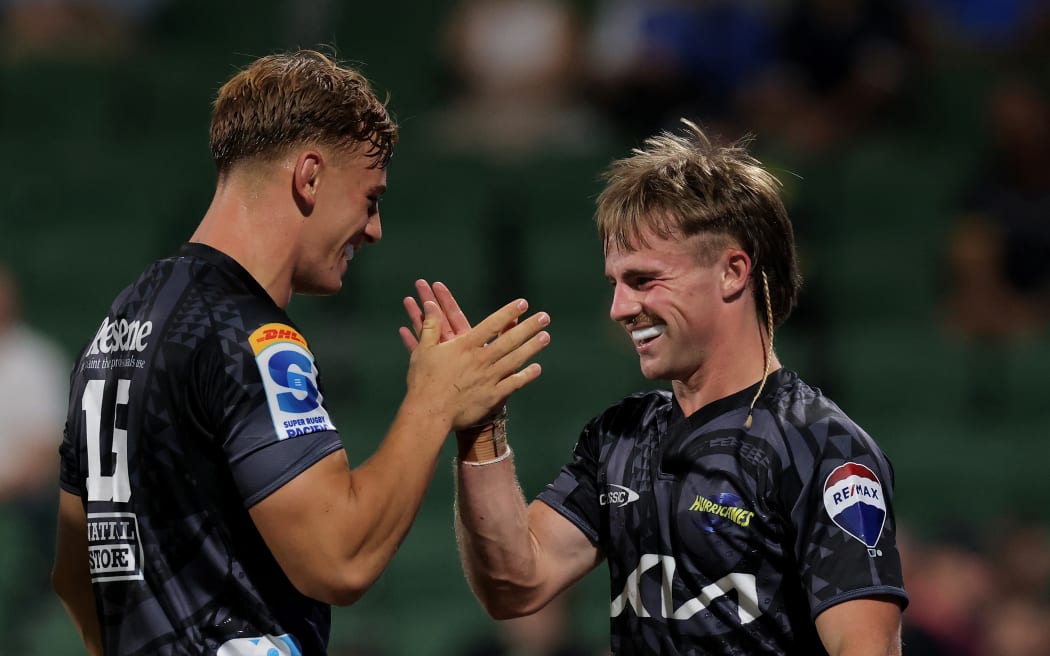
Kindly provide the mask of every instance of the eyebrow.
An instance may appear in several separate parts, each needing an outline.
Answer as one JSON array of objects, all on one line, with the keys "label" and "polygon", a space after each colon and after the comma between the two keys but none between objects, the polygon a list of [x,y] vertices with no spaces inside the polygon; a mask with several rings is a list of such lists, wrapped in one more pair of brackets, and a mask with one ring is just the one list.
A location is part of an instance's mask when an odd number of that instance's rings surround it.
[{"label": "eyebrow", "polygon": [[387,189],[387,185],[376,185],[368,190],[366,196],[382,196]]},{"label": "eyebrow", "polygon": [[[657,274],[657,270],[654,268],[641,268],[635,267],[624,270],[620,274],[621,278],[626,279],[640,277],[651,277]],[[606,274],[605,279],[608,281],[614,281],[614,277]]]}]

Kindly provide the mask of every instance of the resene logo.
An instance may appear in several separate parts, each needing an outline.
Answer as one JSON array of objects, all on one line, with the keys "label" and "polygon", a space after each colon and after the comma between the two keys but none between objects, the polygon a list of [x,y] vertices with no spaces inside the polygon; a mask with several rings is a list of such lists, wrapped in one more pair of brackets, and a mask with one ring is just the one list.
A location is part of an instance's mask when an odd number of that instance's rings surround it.
[{"label": "resene logo", "polygon": [[153,326],[151,321],[144,321],[134,320],[130,322],[123,318],[110,322],[109,318],[105,317],[90,345],[87,354],[93,355],[133,351],[140,352],[144,351],[148,345],[146,339],[152,332]]}]

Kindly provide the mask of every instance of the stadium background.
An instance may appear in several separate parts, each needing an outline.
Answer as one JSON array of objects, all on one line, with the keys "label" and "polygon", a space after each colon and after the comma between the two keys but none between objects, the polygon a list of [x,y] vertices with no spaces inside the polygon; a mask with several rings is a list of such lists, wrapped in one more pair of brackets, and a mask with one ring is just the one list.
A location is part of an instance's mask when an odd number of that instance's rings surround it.
[{"label": "stadium background", "polygon": [[[219,84],[252,57],[296,46],[333,45],[341,59],[357,62],[389,101],[402,129],[382,207],[384,240],[353,261],[342,293],[335,298],[296,298],[290,308],[320,360],[334,422],[341,428],[353,463],[373,452],[402,395],[406,357],[396,332],[403,319],[400,301],[418,277],[448,282],[472,318],[519,294],[552,314],[553,343],[541,357],[544,377],[512,400],[510,431],[526,496],[535,495],[566,459],[583,422],[624,394],[647,386],[621,333],[607,318],[608,291],[590,218],[603,166],[639,142],[642,131],[608,130],[582,148],[541,148],[524,156],[501,158],[436,142],[435,122],[458,88],[438,45],[454,3],[294,3],[188,0],[136,4],[122,19],[119,45],[72,39],[51,49],[16,49],[9,21],[0,88],[0,142],[3,146],[0,256],[19,275],[28,322],[57,340],[70,357],[92,335],[109,300],[152,259],[172,252],[188,236],[210,201],[214,179],[206,140],[210,105]],[[776,335],[781,360],[824,389],[878,440],[896,465],[899,518],[919,536],[959,529],[982,535],[1005,517],[1047,525],[1050,519],[1045,470],[1050,464],[1050,412],[1045,383],[1050,355],[1046,326],[1028,338],[979,341],[955,333],[944,310],[952,285],[949,246],[962,191],[988,140],[982,111],[1003,59],[941,26],[894,113],[822,150],[795,150],[753,128],[756,152],[782,177],[800,239],[807,283],[798,314]],[[451,444],[447,448],[419,517],[390,568],[357,606],[334,610],[333,646],[366,646],[388,654],[449,654],[492,628],[464,582],[455,552],[451,515]],[[77,640],[56,599],[47,599],[29,619],[3,625],[30,590],[47,590],[48,545],[26,544],[9,521],[0,526],[0,634],[32,654],[78,654]],[[606,578],[598,571],[573,596],[574,623],[583,639],[601,646],[606,628]],[[1022,62],[1044,84],[1050,67],[1034,56]],[[573,4],[585,22],[600,2]],[[303,7],[319,13],[311,30]]]}]

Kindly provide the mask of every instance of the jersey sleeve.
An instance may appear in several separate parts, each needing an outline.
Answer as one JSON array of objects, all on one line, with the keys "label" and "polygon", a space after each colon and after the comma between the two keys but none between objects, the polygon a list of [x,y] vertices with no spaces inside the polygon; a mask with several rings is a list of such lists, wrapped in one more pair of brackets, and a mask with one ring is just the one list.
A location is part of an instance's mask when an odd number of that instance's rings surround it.
[{"label": "jersey sleeve", "polygon": [[193,377],[199,387],[196,393],[202,406],[209,407],[219,429],[217,435],[246,508],[251,507],[326,456],[342,447],[342,442],[325,406],[318,368],[305,340],[294,327],[283,323],[267,323],[240,339],[218,337],[216,357],[200,357]]},{"label": "jersey sleeve", "polygon": [[593,544],[601,546],[600,531],[600,510],[598,500],[598,486],[597,477],[600,448],[600,430],[596,419],[586,426],[573,450],[572,460],[562,468],[558,476],[537,496],[538,500],[548,505],[578,527]]},{"label": "jersey sleeve", "polygon": [[[78,496],[84,496],[85,491],[80,473],[80,463],[81,451],[75,439],[72,427],[75,421],[80,418],[81,409],[80,404],[73,402],[76,388],[74,382],[76,369],[75,367],[69,377],[68,388],[69,400],[67,404],[67,416],[59,449],[59,483],[61,489]],[[84,353],[80,353],[77,359],[78,363]]]},{"label": "jersey sleeve", "polygon": [[890,462],[870,437],[849,420],[830,418],[817,432],[827,431],[827,439],[821,441],[823,447],[811,457],[794,459],[802,487],[785,486],[787,497],[781,500],[790,509],[790,519],[795,535],[795,553],[803,586],[809,599],[812,619],[833,605],[854,599],[882,595],[896,597],[903,608],[907,603],[900,560],[895,538],[896,526],[893,509],[893,472]]},{"label": "jersey sleeve", "polygon": [[70,436],[68,425],[63,434],[63,439],[59,448],[60,459],[59,480],[61,489],[78,496],[83,496],[84,492],[80,477],[79,450]]}]

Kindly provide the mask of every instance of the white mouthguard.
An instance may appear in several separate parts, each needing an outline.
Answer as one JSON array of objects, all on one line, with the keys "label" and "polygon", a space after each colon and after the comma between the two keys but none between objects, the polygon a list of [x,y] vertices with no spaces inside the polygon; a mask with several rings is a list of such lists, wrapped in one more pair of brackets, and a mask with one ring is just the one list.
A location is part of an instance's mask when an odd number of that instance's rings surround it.
[{"label": "white mouthguard", "polygon": [[632,331],[631,336],[634,341],[638,342],[656,337],[664,333],[666,329],[666,325],[655,325],[643,329]]}]

